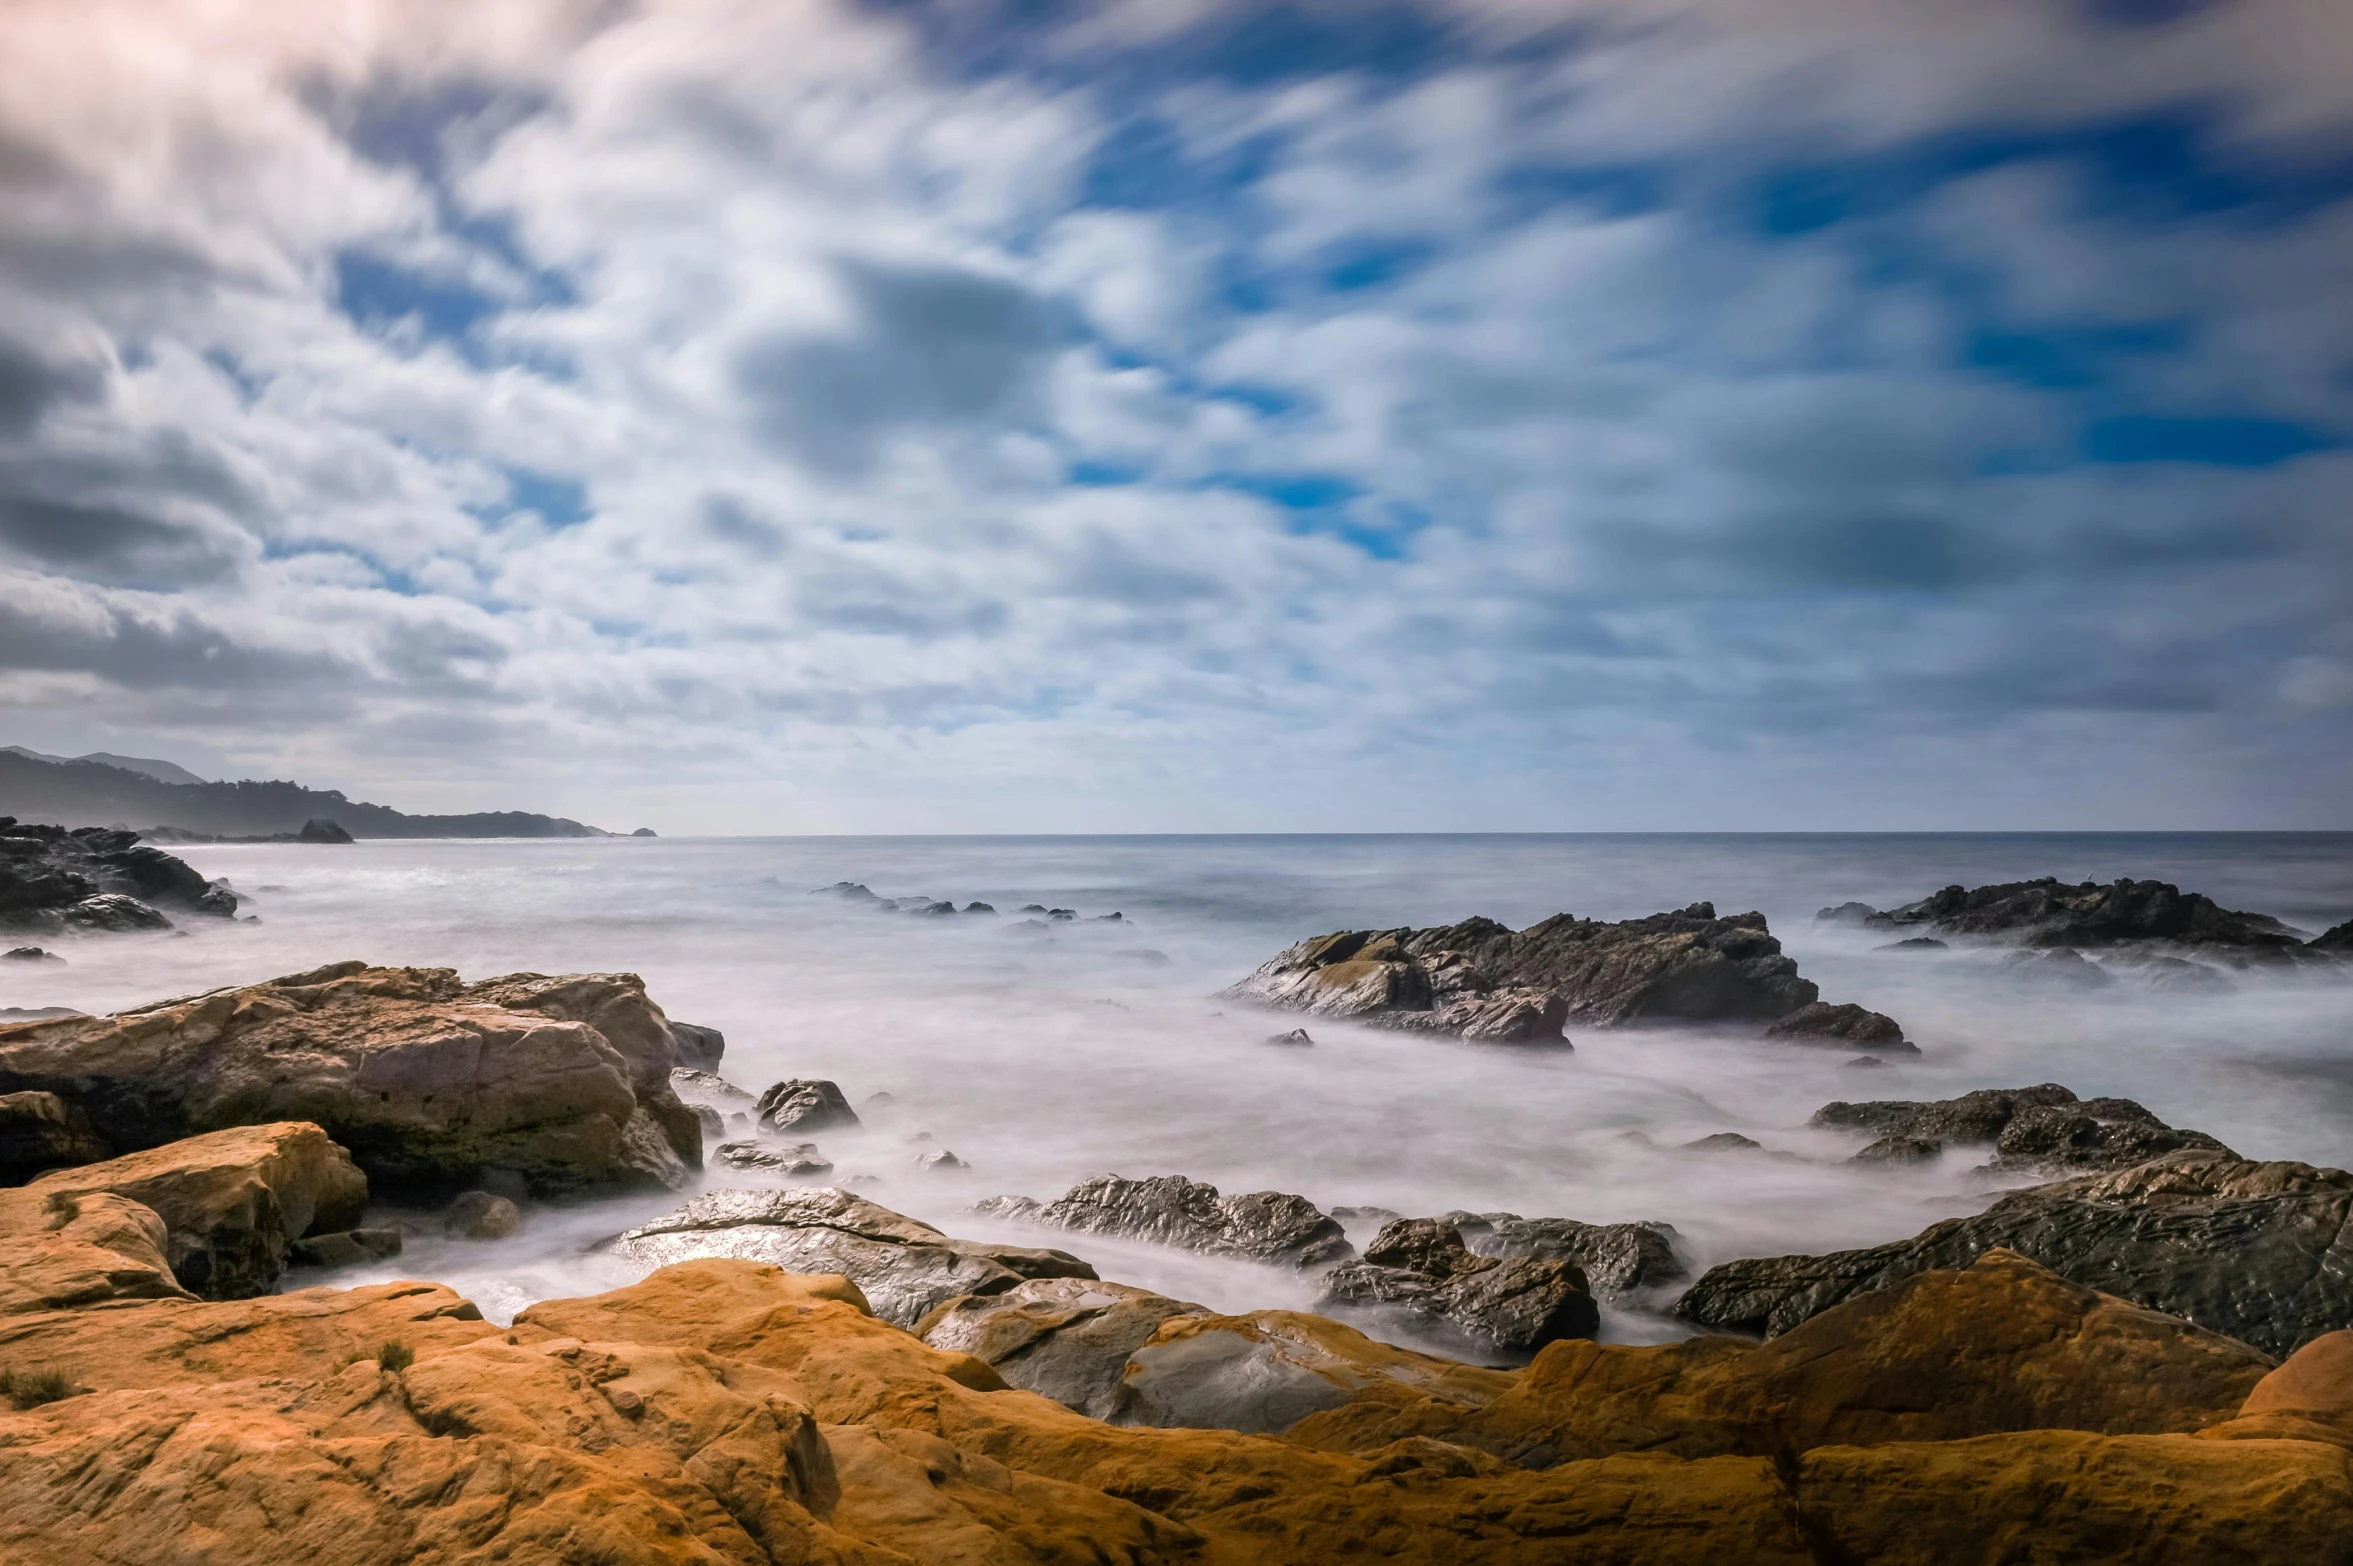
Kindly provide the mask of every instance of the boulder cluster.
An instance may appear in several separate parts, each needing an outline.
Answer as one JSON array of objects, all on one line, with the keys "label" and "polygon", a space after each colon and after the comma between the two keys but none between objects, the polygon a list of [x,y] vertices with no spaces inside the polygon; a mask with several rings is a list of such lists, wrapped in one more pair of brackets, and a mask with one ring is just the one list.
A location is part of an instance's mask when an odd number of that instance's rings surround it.
[{"label": "boulder cluster", "polygon": [[[2041,1086],[1823,1107],[1815,1131],[2047,1179],[1895,1246],[1713,1267],[1671,1305],[1711,1333],[1652,1347],[1594,1342],[1600,1304],[1657,1309],[1688,1277],[1670,1228],[1494,1214],[1389,1215],[1359,1256],[1335,1216],[1294,1195],[1105,1175],[1048,1202],[997,1196],[971,1210],[994,1223],[1159,1243],[1321,1277],[1319,1310],[1231,1313],[1112,1281],[1065,1249],[958,1238],[841,1188],[709,1189],[601,1247],[651,1270],[628,1289],[532,1306],[502,1328],[448,1288],[413,1282],[279,1292],[286,1264],[350,1265],[398,1254],[401,1231],[368,1223],[371,1200],[439,1201],[444,1234],[487,1242],[514,1232],[533,1199],[680,1186],[700,1164],[708,1117],[772,1164],[817,1152],[789,1135],[858,1123],[835,1083],[794,1078],[755,1096],[719,1078],[720,1035],[670,1022],[633,975],[511,975],[468,985],[448,971],[341,965],[120,1014],[0,1025],[0,1559],[641,1566],[879,1566],[893,1562],[1562,1562],[2320,1561],[2341,1559],[2353,1518],[2353,1174],[2249,1160],[2130,1101]],[[1458,1349],[1458,1358],[1375,1341],[1359,1324]]]},{"label": "boulder cluster", "polygon": [[40,935],[62,934],[70,930],[116,932],[170,929],[173,922],[162,909],[221,918],[234,918],[239,898],[224,882],[209,881],[183,860],[140,842],[137,832],[97,827],[68,829],[0,816],[0,930]]},{"label": "boulder cluster", "polygon": [[1769,1036],[1786,1041],[1915,1053],[1894,1020],[1856,1005],[1823,1005],[1816,984],[1801,977],[1758,911],[1719,917],[1709,902],[1619,923],[1588,920],[1564,913],[1518,931],[1482,917],[1436,928],[1338,932],[1300,941],[1224,992],[1224,998],[1491,1043],[1561,1045],[1570,1022],[1610,1027],[1655,1020],[1770,1023]]}]

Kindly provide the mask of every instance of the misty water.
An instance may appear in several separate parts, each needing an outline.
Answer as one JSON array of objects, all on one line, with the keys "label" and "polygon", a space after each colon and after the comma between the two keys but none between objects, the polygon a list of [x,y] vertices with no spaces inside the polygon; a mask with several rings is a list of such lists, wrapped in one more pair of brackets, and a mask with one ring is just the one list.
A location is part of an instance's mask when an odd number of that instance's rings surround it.
[{"label": "misty water", "polygon": [[[7,965],[0,1005],[111,1010],[347,959],[454,967],[470,979],[514,971],[636,971],[671,1016],[725,1031],[725,1076],[753,1091],[786,1076],[834,1078],[867,1118],[865,1130],[816,1137],[841,1179],[868,1175],[867,1196],[956,1233],[1064,1246],[1112,1277],[1228,1309],[1311,1304],[1313,1279],[1134,1243],[995,1227],[962,1214],[973,1199],[1006,1191],[1049,1199],[1088,1175],[1180,1173],[1230,1191],[1277,1188],[1317,1202],[1425,1214],[1456,1208],[1673,1224],[1695,1269],[1732,1257],[1875,1244],[1985,1205],[1997,1189],[1967,1153],[1912,1169],[1841,1167],[1862,1138],[1804,1128],[1829,1099],[1924,1097],[2043,1081],[2139,1099],[2167,1121],[2208,1131],[2246,1155],[2353,1165],[2353,981],[2300,971],[2235,972],[2228,994],[2164,995],[2131,980],[2095,993],[2053,992],[2004,978],[1985,952],[1887,952],[1888,934],[1815,922],[1816,908],[1853,899],[1890,907],[1946,885],[2024,878],[2158,877],[2315,932],[2353,916],[2353,834],[1985,836],[1693,836],[804,839],[364,842],[355,846],[225,845],[175,850],[240,890],[259,923],[182,920],[183,934],[63,942],[70,967]],[[1519,927],[1559,911],[1616,920],[1701,901],[1727,912],[1757,908],[1825,996],[1893,1014],[1924,1052],[1867,1070],[1843,1051],[1763,1042],[1756,1027],[1571,1028],[1574,1050],[1485,1047],[1248,1009],[1213,996],[1293,940],[1336,929],[1449,922],[1480,913]],[[416,1239],[400,1260],[332,1281],[421,1276],[456,1285],[501,1320],[531,1300],[613,1287],[638,1272],[589,1248],[681,1198],[657,1195],[535,1212],[521,1235],[495,1243]],[[810,891],[846,878],[880,893],[989,902],[1002,917],[884,914]],[[1676,1144],[1735,1130],[1786,1156],[1690,1153]],[[1604,1334],[1637,1341],[1680,1333],[1663,1318],[1612,1311]],[[1014,929],[1029,902],[1077,911],[1046,933]],[[919,1172],[915,1158],[950,1148],[969,1173]],[[1305,1021],[1313,1049],[1271,1048],[1267,1036]],[[762,1184],[722,1168],[707,1184]]]}]

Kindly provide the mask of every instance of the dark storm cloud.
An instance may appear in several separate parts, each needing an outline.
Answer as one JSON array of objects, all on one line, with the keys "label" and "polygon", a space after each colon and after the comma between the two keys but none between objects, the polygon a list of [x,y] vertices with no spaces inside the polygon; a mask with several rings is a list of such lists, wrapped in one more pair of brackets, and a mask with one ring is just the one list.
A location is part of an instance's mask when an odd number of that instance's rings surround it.
[{"label": "dark storm cloud", "polygon": [[27,434],[55,406],[93,401],[105,385],[102,368],[85,362],[61,361],[40,353],[25,345],[0,335],[0,439]]},{"label": "dark storm cloud", "polygon": [[969,271],[846,260],[836,274],[854,309],[855,325],[840,337],[772,336],[753,341],[736,357],[734,380],[761,437],[786,455],[838,476],[853,476],[871,468],[884,442],[903,430],[951,431],[1021,421],[1031,413],[1046,356],[1067,337],[1053,310],[1020,285]]},{"label": "dark storm cloud", "polygon": [[146,616],[85,600],[69,612],[41,612],[45,606],[0,594],[0,668],[95,674],[130,690],[274,693],[289,694],[311,687],[341,687],[347,694],[364,676],[340,659],[311,652],[257,645],[187,609]]}]

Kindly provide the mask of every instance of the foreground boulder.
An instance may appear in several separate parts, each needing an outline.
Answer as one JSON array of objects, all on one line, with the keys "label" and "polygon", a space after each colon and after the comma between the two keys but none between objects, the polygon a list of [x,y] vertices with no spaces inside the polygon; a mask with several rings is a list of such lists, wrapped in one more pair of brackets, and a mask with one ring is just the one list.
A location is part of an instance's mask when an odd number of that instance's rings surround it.
[{"label": "foreground boulder", "polygon": [[1012,1195],[988,1198],[970,1209],[976,1214],[1012,1222],[1140,1239],[1208,1254],[1304,1269],[1332,1265],[1355,1254],[1339,1223],[1299,1196],[1274,1191],[1221,1195],[1214,1186],[1177,1176],[1132,1179],[1108,1174],[1082,1183],[1050,1204]]},{"label": "foreground boulder", "polygon": [[[1981,939],[2006,944],[2101,949],[2151,943],[2217,949],[2248,957],[2286,955],[2305,945],[2301,936],[2271,916],[2225,909],[2201,893],[2186,893],[2166,882],[2123,878],[2107,885],[2090,881],[2071,885],[2049,878],[1968,888],[1953,884],[1915,903],[1882,913],[1867,911],[1861,922],[1875,928]],[[1842,910],[1824,910],[1824,917],[1841,917]]]},{"label": "foreground boulder", "polygon": [[137,833],[105,828],[68,829],[0,816],[0,928],[54,934],[72,928],[111,931],[170,928],[170,921],[156,905],[194,914],[233,917],[239,900],[224,884],[210,882],[183,860],[138,842]]},{"label": "foreground boulder", "polygon": [[2226,1153],[2190,1151],[2109,1173],[2082,1176],[2012,1193],[1979,1215],[1938,1223],[1911,1239],[1849,1252],[1734,1261],[1708,1270],[1674,1306],[1676,1314],[1701,1325],[1752,1333],[1781,1334],[1829,1308],[1932,1269],[1964,1267],[1990,1248],[2015,1250],[2071,1280],[2282,1355],[2353,1318],[2353,1174],[2291,1162],[2254,1163]]},{"label": "foreground boulder", "polygon": [[1565,1021],[1615,1025],[1647,1019],[1768,1020],[1781,1018],[1819,1001],[1818,987],[1801,977],[1758,912],[1718,918],[1711,904],[1699,903],[1683,910],[1613,924],[1561,914],[1519,932],[1480,917],[1449,927],[1340,932],[1300,942],[1224,992],[1224,998],[1494,1042],[1557,1042]]},{"label": "foreground boulder", "polygon": [[877,1316],[910,1329],[935,1308],[960,1296],[1001,1294],[1028,1278],[1094,1278],[1091,1266],[1060,1250],[1000,1246],[951,1238],[938,1230],[838,1188],[806,1188],[780,1191],[721,1190],[704,1193],[669,1215],[625,1232],[607,1247],[613,1253],[657,1267],[712,1256],[769,1262],[799,1272],[840,1273],[856,1283]]},{"label": "foreground boulder", "polygon": [[1320,1309],[1361,1312],[1408,1324],[1420,1335],[1450,1347],[1462,1346],[1479,1359],[1523,1359],[1545,1344],[1564,1338],[1593,1336],[1599,1328],[1598,1310],[1582,1273],[1570,1262],[1524,1256],[1508,1259],[1473,1254],[1453,1227],[1429,1218],[1388,1221],[1358,1261],[1335,1267],[1325,1276]]},{"label": "foreground boulder", "polygon": [[[286,1123],[227,1130],[45,1176],[8,1195],[9,1205],[0,1211],[0,1245],[44,1246],[52,1227],[68,1227],[86,1206],[128,1203],[152,1217],[156,1254],[179,1289],[209,1299],[231,1299],[266,1293],[277,1283],[293,1242],[308,1234],[348,1229],[357,1222],[368,1198],[367,1182],[345,1154],[315,1124]],[[147,1252],[133,1242],[134,1266],[145,1271]],[[143,1284],[133,1289],[133,1298],[162,1291]]]},{"label": "foreground boulder", "polygon": [[832,1129],[855,1129],[862,1123],[836,1083],[825,1080],[793,1079],[774,1084],[759,1096],[753,1112],[756,1125],[763,1131],[781,1134],[789,1132],[810,1133]]},{"label": "foreground boulder", "polygon": [[2061,1428],[2117,1435],[2190,1432],[2233,1417],[2273,1364],[2251,1346],[2083,1287],[2015,1253],[1993,1249],[1963,1269],[1928,1272],[1829,1310],[1767,1344],[1715,1336],[1645,1347],[1566,1341],[1550,1346],[1501,1394],[1454,1411],[1360,1402],[1293,1432],[1300,1440],[1341,1449],[1370,1450],[1411,1432],[1471,1444],[1518,1463],[1547,1465],[1629,1451],[1668,1453],[1685,1458],[1807,1450],[1823,1446],[1954,1440],[2000,1432]]},{"label": "foreground boulder", "polygon": [[47,1091],[80,1109],[119,1148],[147,1147],[225,1127],[298,1119],[321,1125],[384,1193],[454,1191],[505,1176],[542,1195],[681,1185],[700,1164],[700,1126],[669,1088],[671,1045],[665,1020],[634,975],[508,976],[469,986],[448,969],[377,968],[349,961],[259,985],[218,991],[110,1017],[72,1017],[0,1027],[0,1091]]},{"label": "foreground boulder", "polygon": [[1037,1393],[1092,1417],[1109,1419],[1121,1410],[1123,1379],[1130,1356],[1173,1317],[1211,1315],[1205,1307],[1169,1298],[1148,1290],[1089,1278],[1026,1279],[997,1294],[964,1296],[933,1308],[915,1327],[920,1338],[935,1349],[968,1354],[989,1364],[1009,1385]]},{"label": "foreground boulder", "polygon": [[2218,1140],[2194,1130],[2172,1128],[2136,1101],[2114,1097],[2082,1100],[2062,1085],[2047,1083],[2018,1089],[1981,1090],[1943,1101],[1833,1102],[1817,1110],[1809,1125],[1866,1132],[1888,1143],[1906,1145],[1905,1161],[1934,1157],[1949,1146],[1992,1150],[1988,1169],[2043,1172],[2123,1168],[2185,1149],[2231,1154]]}]

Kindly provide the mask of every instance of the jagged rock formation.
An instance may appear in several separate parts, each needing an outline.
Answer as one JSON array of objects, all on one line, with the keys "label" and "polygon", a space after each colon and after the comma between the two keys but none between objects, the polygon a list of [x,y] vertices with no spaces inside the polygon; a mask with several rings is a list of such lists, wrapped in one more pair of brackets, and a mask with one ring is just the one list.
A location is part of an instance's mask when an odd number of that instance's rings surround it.
[{"label": "jagged rock formation", "polygon": [[[2109,884],[2087,882],[2071,885],[2049,878],[1968,888],[1953,884],[1917,902],[1883,913],[1867,910],[1862,922],[1876,928],[1905,929],[2012,944],[2097,949],[2153,943],[2222,949],[2244,956],[2282,955],[2303,947],[2303,938],[2271,916],[2225,909],[2201,893],[2186,893],[2166,882],[2123,878]],[[1853,904],[1824,912],[1822,917],[1846,918]]]},{"label": "jagged rock formation", "polygon": [[837,1085],[831,1081],[794,1079],[773,1084],[758,1099],[752,1114],[760,1130],[778,1133],[795,1132],[811,1133],[831,1129],[856,1128],[862,1123]]},{"label": "jagged rock formation", "polygon": [[1818,987],[1801,977],[1758,912],[1718,918],[1711,903],[1680,910],[1614,924],[1562,914],[1518,932],[1480,917],[1449,927],[1340,932],[1300,942],[1224,992],[1224,998],[1490,1042],[1556,1043],[1567,1021],[1613,1026],[1646,1019],[1769,1020],[1783,1018],[1819,1001]]},{"label": "jagged rock formation", "polygon": [[1572,1262],[1524,1256],[1507,1259],[1472,1254],[1455,1228],[1433,1218],[1388,1221],[1359,1260],[1335,1267],[1325,1275],[1320,1309],[1344,1313],[1353,1310],[1410,1321],[1422,1336],[1447,1344],[1462,1343],[1482,1359],[1519,1359],[1562,1337],[1591,1337],[1599,1328],[1598,1310],[1583,1274]]},{"label": "jagged rock formation", "polygon": [[138,842],[136,833],[92,827],[73,830],[0,816],[0,929],[56,934],[71,929],[114,931],[170,928],[171,921],[154,904],[205,916],[234,917],[239,899],[223,884],[209,882],[185,861]]},{"label": "jagged rock formation", "polygon": [[543,1195],[676,1185],[701,1164],[699,1125],[669,1086],[673,1048],[666,1021],[634,975],[512,975],[467,986],[448,969],[375,968],[347,961],[255,986],[221,990],[110,1017],[67,1017],[0,1027],[0,1092],[47,1091],[83,1111],[119,1150],[152,1147],[190,1134],[257,1122],[304,1119],[324,1127],[381,1189],[462,1190],[498,1172]]},{"label": "jagged rock formation", "polygon": [[2287,1353],[2315,1336],[2353,1322],[2353,1174],[2291,1162],[2254,1163],[2224,1152],[2185,1151],[2123,1169],[2064,1180],[2010,1194],[1979,1215],[1937,1223],[1910,1240],[1827,1255],[1739,1260],[1711,1268],[1675,1305],[1676,1314],[1701,1325],[1744,1332],[1782,1333],[1833,1307],[1929,1270],[1963,1266],[1994,1247],[2018,1252],[2085,1286],[2182,1317],[2272,1353]]},{"label": "jagged rock formation", "polygon": [[841,1273],[856,1283],[880,1318],[910,1329],[934,1308],[963,1295],[996,1295],[1034,1278],[1094,1278],[1091,1266],[1060,1250],[1003,1246],[952,1238],[929,1226],[838,1188],[773,1191],[722,1190],[703,1193],[669,1215],[626,1232],[609,1245],[614,1253],[657,1266],[710,1257],[731,1257],[767,1262],[801,1272]]},{"label": "jagged rock formation", "polygon": [[1943,1101],[1832,1102],[1815,1112],[1809,1125],[1871,1132],[1883,1140],[1912,1142],[1930,1157],[1950,1146],[1992,1149],[1989,1168],[2004,1171],[2050,1172],[2124,1168],[2184,1149],[2236,1154],[2202,1132],[2170,1127],[2135,1100],[2111,1097],[2082,1100],[2060,1084],[2047,1083],[2019,1089],[1981,1090]]},{"label": "jagged rock formation", "polygon": [[1134,1180],[1110,1174],[1083,1182],[1055,1201],[1042,1204],[1022,1196],[984,1198],[971,1212],[1012,1222],[1140,1239],[1209,1254],[1305,1269],[1332,1265],[1354,1255],[1340,1224],[1301,1197],[1272,1191],[1221,1196],[1215,1187],[1177,1175]]},{"label": "jagged rock formation", "polygon": [[1766,1030],[1766,1037],[1804,1043],[1818,1043],[1885,1053],[1918,1054],[1918,1047],[1905,1038],[1899,1025],[1885,1015],[1851,1003],[1834,1005],[1817,1000],[1773,1021]]}]

